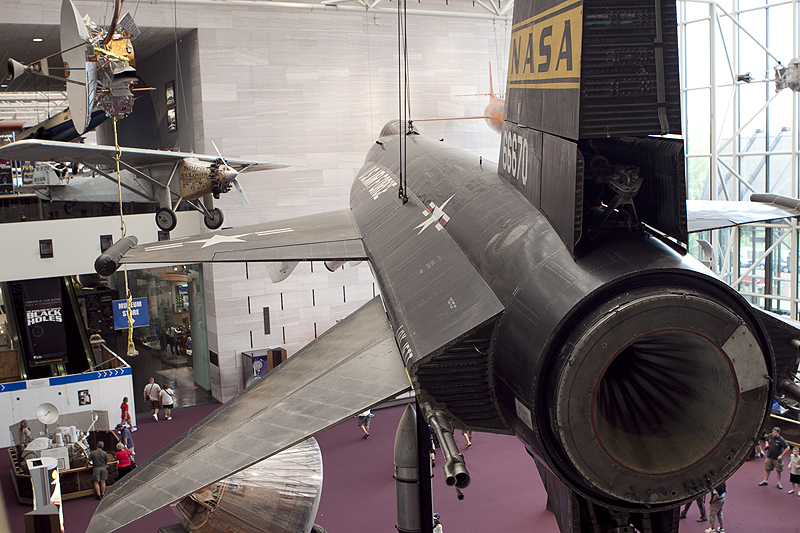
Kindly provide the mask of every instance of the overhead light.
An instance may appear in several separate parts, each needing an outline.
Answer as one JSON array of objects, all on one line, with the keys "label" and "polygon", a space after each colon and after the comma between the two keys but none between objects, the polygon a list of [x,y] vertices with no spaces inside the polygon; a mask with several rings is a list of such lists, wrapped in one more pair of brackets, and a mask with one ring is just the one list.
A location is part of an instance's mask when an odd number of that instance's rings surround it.
[{"label": "overhead light", "polygon": [[44,40],[41,38],[32,38],[33,42],[41,42]]}]

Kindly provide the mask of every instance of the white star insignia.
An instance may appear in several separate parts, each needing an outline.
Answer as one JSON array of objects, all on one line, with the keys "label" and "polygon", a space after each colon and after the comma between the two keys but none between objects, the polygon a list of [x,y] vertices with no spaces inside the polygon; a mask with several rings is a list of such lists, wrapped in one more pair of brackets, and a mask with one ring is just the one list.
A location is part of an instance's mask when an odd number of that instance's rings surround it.
[{"label": "white star insignia", "polygon": [[201,248],[212,246],[217,244],[235,242],[247,242],[239,238],[250,234],[245,232],[245,234],[224,236],[224,235],[215,234],[211,238],[202,240],[190,241],[188,242],[197,243],[204,243]]},{"label": "white star insignia", "polygon": [[449,221],[449,216],[444,213],[444,209],[447,204],[453,198],[454,194],[444,202],[441,207],[437,206],[432,202],[430,202],[428,207],[421,213],[428,218],[413,229],[421,228],[418,234],[419,236],[429,225],[436,223],[437,230],[441,231],[446,223]]}]

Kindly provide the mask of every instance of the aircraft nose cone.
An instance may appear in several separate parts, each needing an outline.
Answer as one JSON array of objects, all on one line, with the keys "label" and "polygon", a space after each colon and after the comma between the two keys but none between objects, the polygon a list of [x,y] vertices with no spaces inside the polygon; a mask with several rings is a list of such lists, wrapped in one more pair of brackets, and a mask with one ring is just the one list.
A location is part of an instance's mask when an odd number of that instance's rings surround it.
[{"label": "aircraft nose cone", "polygon": [[226,181],[226,182],[231,183],[236,179],[239,173],[236,171],[232,169],[225,169],[223,172],[223,176]]}]

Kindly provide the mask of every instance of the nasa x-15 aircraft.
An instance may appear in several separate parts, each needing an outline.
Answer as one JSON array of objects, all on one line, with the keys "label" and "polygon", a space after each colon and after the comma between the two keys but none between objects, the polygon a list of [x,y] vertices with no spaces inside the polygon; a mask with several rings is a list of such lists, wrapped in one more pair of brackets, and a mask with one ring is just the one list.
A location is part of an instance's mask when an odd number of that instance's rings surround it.
[{"label": "nasa x-15 aircraft", "polygon": [[[776,394],[800,399],[797,384],[799,324],[758,309],[688,254],[686,246],[692,213],[687,211],[683,141],[662,135],[680,133],[676,6],[674,1],[516,0],[500,160],[497,167],[394,122],[385,127],[352,185],[350,209],[140,246],[126,236],[96,261],[97,271],[105,275],[122,263],[369,260],[381,295],[333,327],[110,488],[94,514],[87,533],[109,533],[411,388],[427,422],[436,428],[458,428],[516,435],[525,444],[548,493],[548,502],[562,533],[678,532],[680,506],[708,492],[739,468],[759,439]],[[469,484],[467,465],[456,450],[444,463],[445,482],[461,490]],[[799,214],[750,203],[760,213],[748,218],[745,203],[734,223]],[[729,203],[705,211],[699,228],[710,229],[731,210]]]},{"label": "nasa x-15 aircraft", "polygon": [[[246,197],[237,179],[239,173],[269,170],[287,167],[283,165],[256,161],[226,159],[218,152],[216,156],[210,155],[122,147],[120,156],[121,186],[141,201],[158,202],[160,206],[155,218],[159,229],[170,232],[177,224],[175,210],[183,200],[203,214],[205,225],[211,229],[218,229],[223,224],[223,212],[213,205],[213,199],[235,187],[247,203]],[[55,161],[61,163],[82,164],[98,176],[106,177],[113,182],[113,187],[97,187],[111,183],[92,178],[65,180],[61,183],[47,182],[35,183],[30,187],[42,198],[52,201],[114,201],[118,198],[116,168],[116,149],[112,146],[86,145],[54,141],[23,140],[0,147],[0,158],[15,161]],[[92,189],[102,189],[101,195]]]}]

